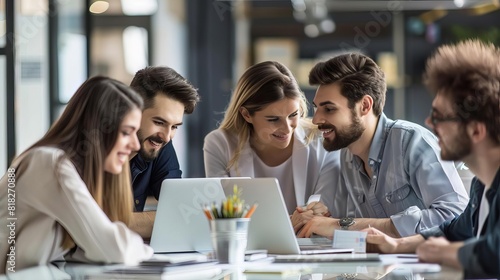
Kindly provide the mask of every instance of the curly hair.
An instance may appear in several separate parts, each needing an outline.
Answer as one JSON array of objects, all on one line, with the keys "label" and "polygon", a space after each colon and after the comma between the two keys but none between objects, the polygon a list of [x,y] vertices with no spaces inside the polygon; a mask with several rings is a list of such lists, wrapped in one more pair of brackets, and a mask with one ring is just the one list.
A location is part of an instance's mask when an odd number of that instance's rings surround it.
[{"label": "curly hair", "polygon": [[484,123],[490,136],[496,144],[500,144],[500,50],[491,43],[485,43],[478,40],[466,40],[454,45],[445,45],[440,47],[432,57],[428,59],[424,76],[424,83],[433,95],[440,94],[450,97],[459,117],[465,122],[476,121]]}]

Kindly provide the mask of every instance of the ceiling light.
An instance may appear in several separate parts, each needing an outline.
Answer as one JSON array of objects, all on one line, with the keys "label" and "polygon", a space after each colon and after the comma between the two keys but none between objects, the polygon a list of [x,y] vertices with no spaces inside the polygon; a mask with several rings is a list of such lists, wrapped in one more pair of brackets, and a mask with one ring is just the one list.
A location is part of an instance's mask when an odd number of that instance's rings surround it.
[{"label": "ceiling light", "polygon": [[292,5],[294,9],[294,10],[299,11],[305,12],[304,11],[306,10],[306,5],[304,1],[302,0],[292,0]]},{"label": "ceiling light", "polygon": [[158,8],[157,0],[121,0],[121,2],[123,14],[128,15],[150,15],[155,14]]},{"label": "ceiling light", "polygon": [[318,26],[314,24],[309,24],[304,27],[304,31],[307,36],[313,38],[318,36],[320,32]]},{"label": "ceiling light", "polygon": [[320,19],[325,17],[328,15],[328,11],[326,5],[317,4],[312,7],[312,13],[314,17],[315,18]]},{"label": "ceiling light", "polygon": [[465,2],[465,0],[454,0],[455,7],[456,6],[460,8],[462,8],[464,6]]},{"label": "ceiling light", "polygon": [[321,21],[320,26],[321,30],[326,33],[331,33],[335,31],[336,26],[333,20],[329,19],[325,19]]},{"label": "ceiling light", "polygon": [[90,6],[89,10],[90,12],[95,14],[99,14],[103,13],[107,11],[109,7],[109,3],[106,1],[96,1]]}]

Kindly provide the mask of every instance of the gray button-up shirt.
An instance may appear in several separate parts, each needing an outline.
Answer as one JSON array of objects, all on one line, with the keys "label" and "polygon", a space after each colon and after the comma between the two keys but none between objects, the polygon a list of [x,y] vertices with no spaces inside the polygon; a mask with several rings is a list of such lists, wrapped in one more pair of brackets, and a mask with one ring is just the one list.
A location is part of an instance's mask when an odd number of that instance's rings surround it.
[{"label": "gray button-up shirt", "polygon": [[384,218],[390,217],[401,236],[406,236],[418,233],[422,230],[438,225],[457,216],[462,213],[468,202],[468,195],[456,170],[453,162],[442,161],[436,137],[428,130],[414,123],[399,120],[393,121],[382,114],[380,118],[370,147],[368,163],[373,175],[369,177],[364,169],[362,160],[353,154],[346,148],[341,150],[341,171],[342,175],[335,199],[337,203],[331,214],[335,217]]}]

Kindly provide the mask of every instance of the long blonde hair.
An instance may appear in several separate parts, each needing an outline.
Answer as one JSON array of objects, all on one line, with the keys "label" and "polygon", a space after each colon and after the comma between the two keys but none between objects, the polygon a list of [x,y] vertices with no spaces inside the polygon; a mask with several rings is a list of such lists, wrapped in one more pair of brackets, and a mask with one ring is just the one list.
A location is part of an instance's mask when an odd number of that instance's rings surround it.
[{"label": "long blonde hair", "polygon": [[[251,115],[272,103],[281,100],[285,98],[298,99],[300,103],[300,113],[301,117],[307,117],[308,113],[307,101],[305,95],[300,89],[295,79],[287,67],[278,62],[272,61],[266,61],[254,65],[248,68],[239,80],[219,128],[224,130],[238,137],[238,143],[235,151],[226,168],[228,171],[233,165],[237,169],[237,163],[241,155],[242,150],[253,130],[253,126],[245,121],[240,112],[240,108],[245,107]],[[305,118],[301,118],[300,125],[306,127],[315,128],[310,119]],[[306,143],[310,142],[314,135],[314,130],[312,130],[306,137]]]},{"label": "long blonde hair", "polygon": [[[65,156],[73,163],[94,199],[111,221],[120,221],[126,224],[130,222],[133,210],[133,199],[129,166],[128,162],[124,165],[122,173],[116,175],[104,171],[104,162],[106,157],[115,145],[118,135],[120,126],[125,116],[132,110],[136,108],[141,110],[143,105],[141,97],[131,89],[120,82],[106,77],[93,77],[82,84],[71,99],[59,119],[55,122],[44,136],[27,150],[23,154],[36,147],[49,146],[60,148],[65,152]],[[74,242],[65,228],[63,243],[63,248],[70,248],[74,246]]]}]

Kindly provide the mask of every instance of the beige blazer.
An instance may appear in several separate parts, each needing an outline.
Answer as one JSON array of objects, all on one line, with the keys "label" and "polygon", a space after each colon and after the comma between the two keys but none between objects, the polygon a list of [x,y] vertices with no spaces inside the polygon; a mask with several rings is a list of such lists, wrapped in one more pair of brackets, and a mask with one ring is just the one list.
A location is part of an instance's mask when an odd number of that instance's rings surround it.
[{"label": "beige blazer", "polygon": [[[14,174],[7,172],[0,181],[0,220],[4,222],[0,228],[0,274],[4,273],[15,263],[15,271],[32,266],[42,265],[62,258],[68,252],[61,247],[63,227],[69,232],[75,242],[84,252],[83,256],[87,261],[110,263],[123,263],[134,264],[152,256],[153,250],[148,246],[144,244],[142,238],[137,234],[128,229],[126,225],[120,222],[111,222],[92,197],[73,164],[67,159],[60,160],[64,153],[61,149],[49,147],[40,147],[30,151],[25,156],[28,161],[21,176],[15,176],[15,187],[10,189],[15,190],[15,210],[11,216],[8,210],[8,174]],[[17,218],[8,222],[15,222],[15,232],[11,232],[5,224],[8,218]],[[15,262],[8,262],[12,259],[6,255],[15,250]],[[9,236],[15,234],[15,243],[8,244]],[[12,164],[13,168],[18,164],[19,160]]]}]

